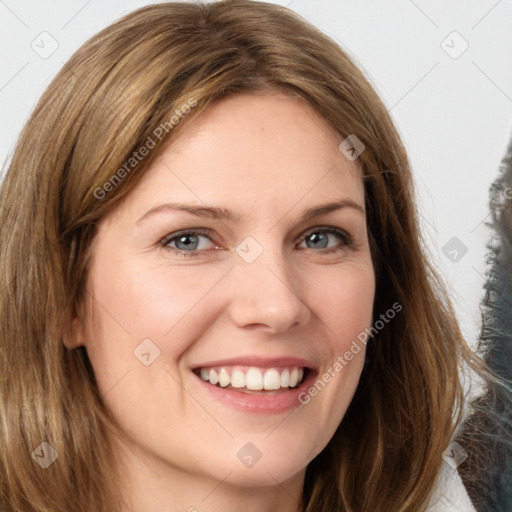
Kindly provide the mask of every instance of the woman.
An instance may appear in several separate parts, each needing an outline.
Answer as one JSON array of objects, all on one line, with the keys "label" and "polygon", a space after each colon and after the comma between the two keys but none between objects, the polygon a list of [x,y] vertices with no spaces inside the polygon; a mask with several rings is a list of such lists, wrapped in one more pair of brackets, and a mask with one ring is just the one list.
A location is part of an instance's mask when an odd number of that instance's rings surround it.
[{"label": "woman", "polygon": [[462,418],[463,390],[457,370],[464,364],[493,379],[462,338],[447,295],[426,256],[416,220],[409,161],[387,111],[365,77],[334,42],[287,9],[266,3],[237,0],[209,4],[165,3],[137,10],[93,37],[76,52],[47,89],[23,131],[1,190],[1,258],[2,436],[1,468],[2,510],[45,511],[235,510],[332,511],[426,511],[445,463],[443,457]]}]

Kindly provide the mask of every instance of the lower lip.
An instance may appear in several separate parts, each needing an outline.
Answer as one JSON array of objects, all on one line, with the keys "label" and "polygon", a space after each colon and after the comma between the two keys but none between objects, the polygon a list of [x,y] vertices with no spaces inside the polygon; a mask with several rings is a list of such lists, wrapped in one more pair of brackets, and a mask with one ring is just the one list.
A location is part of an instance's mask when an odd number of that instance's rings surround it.
[{"label": "lower lip", "polygon": [[299,396],[309,388],[315,377],[315,371],[309,370],[306,378],[299,387],[277,393],[265,395],[245,393],[219,387],[203,380],[198,375],[194,374],[201,384],[216,400],[236,409],[249,413],[262,414],[276,414],[286,412],[303,405],[299,400]]}]

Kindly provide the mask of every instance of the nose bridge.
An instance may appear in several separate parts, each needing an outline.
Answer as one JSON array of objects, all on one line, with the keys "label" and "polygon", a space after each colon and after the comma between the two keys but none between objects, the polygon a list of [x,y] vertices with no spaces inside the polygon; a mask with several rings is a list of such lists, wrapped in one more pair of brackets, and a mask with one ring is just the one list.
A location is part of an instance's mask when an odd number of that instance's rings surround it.
[{"label": "nose bridge", "polygon": [[251,236],[242,241],[237,247],[236,267],[232,276],[233,288],[230,295],[232,320],[239,326],[254,324],[266,325],[276,331],[286,330],[296,323],[306,322],[309,311],[300,292],[301,286],[300,277],[293,265],[293,260],[288,258],[276,236],[269,232],[267,235],[256,238]]}]

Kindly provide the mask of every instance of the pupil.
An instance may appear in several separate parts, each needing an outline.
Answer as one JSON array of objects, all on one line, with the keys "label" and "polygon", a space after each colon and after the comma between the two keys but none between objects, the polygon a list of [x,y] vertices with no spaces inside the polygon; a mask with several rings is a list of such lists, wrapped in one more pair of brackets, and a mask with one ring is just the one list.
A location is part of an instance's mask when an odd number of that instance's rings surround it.
[{"label": "pupil", "polygon": [[[313,243],[317,243],[320,238],[323,237],[325,242],[326,235],[325,237],[325,233],[320,233],[318,234],[314,234],[310,235],[310,239]],[[323,245],[322,248],[324,247]]]},{"label": "pupil", "polygon": [[190,245],[194,245],[194,242],[184,242],[188,239],[195,238],[194,236],[187,235],[189,236],[183,236],[178,239],[177,243],[183,243],[187,249],[188,248],[190,247]]},{"label": "pupil", "polygon": [[[325,246],[325,242],[327,241],[325,233],[314,233],[309,236],[309,240],[311,241],[313,245],[321,243],[323,240],[324,244],[322,246],[323,249]],[[184,244],[185,248],[189,248],[198,242],[190,242],[190,239],[196,238],[198,237],[188,235],[187,236],[183,236],[178,239],[177,244]]]}]

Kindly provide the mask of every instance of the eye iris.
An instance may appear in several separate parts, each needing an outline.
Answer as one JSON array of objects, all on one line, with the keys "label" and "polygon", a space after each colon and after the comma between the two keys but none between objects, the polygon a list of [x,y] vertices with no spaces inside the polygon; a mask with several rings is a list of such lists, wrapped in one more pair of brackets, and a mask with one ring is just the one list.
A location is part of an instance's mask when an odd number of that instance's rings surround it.
[{"label": "eye iris", "polygon": [[[172,243],[176,244],[175,249],[179,251],[188,252],[192,253],[198,250],[199,240],[200,236],[206,236],[202,234],[194,234],[194,232],[188,232],[190,233],[185,233],[175,236],[168,241],[165,245]],[[331,230],[319,230],[313,232],[303,239],[309,248],[327,249],[330,234],[334,234],[340,239],[340,235],[336,232]]]},{"label": "eye iris", "polygon": [[[318,242],[318,240],[322,240],[326,243],[320,247],[325,248],[327,243],[327,237],[326,233],[319,232],[321,233],[314,233],[308,236],[308,240],[312,241],[313,243],[314,244]],[[319,247],[318,245],[313,245],[313,247]]]},{"label": "eye iris", "polygon": [[[197,248],[197,240],[198,237],[194,235],[183,235],[176,239],[176,245],[178,249],[182,249],[182,247],[179,247],[180,242],[185,244],[184,250],[188,249],[193,250]],[[195,237],[196,241],[189,243],[183,241],[187,240],[194,239]],[[193,245],[192,249],[191,248]]]}]

